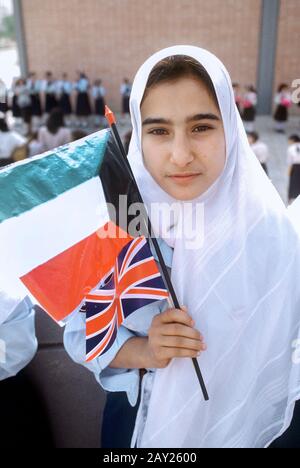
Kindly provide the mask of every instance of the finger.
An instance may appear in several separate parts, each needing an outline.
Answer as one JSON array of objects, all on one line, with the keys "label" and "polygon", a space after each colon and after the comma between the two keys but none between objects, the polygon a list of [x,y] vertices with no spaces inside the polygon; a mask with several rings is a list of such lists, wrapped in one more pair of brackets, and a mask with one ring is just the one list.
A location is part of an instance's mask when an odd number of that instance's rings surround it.
[{"label": "finger", "polygon": [[168,309],[168,310],[158,315],[157,317],[161,323],[180,323],[188,326],[192,326],[193,320],[186,311],[175,309]]},{"label": "finger", "polygon": [[181,348],[177,348],[165,347],[167,348],[163,348],[163,352],[160,354],[162,355],[163,359],[184,358],[195,358],[199,357],[202,353],[198,351],[194,350],[187,349]]},{"label": "finger", "polygon": [[185,349],[187,350],[202,351],[206,349],[206,347],[205,343],[204,343],[199,340],[194,340],[192,339],[173,336],[162,336],[159,341],[160,346],[164,347],[173,348]]},{"label": "finger", "polygon": [[167,336],[179,336],[197,340],[204,341],[204,338],[202,334],[197,330],[189,326],[184,325],[176,323],[171,323],[173,324],[165,324],[161,331],[162,335]]},{"label": "finger", "polygon": [[[181,310],[187,313],[188,313],[188,308],[185,306],[181,306]],[[195,326],[195,322],[192,318],[191,326],[193,327]]]}]

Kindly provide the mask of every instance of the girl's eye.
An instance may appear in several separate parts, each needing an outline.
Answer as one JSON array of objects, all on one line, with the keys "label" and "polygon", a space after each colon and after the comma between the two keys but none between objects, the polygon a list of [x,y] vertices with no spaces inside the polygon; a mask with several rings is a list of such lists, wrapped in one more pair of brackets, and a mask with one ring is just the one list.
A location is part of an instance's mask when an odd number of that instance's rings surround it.
[{"label": "girl's eye", "polygon": [[206,125],[203,125],[195,127],[193,131],[197,133],[200,132],[204,132],[212,129],[212,127]]},{"label": "girl's eye", "polygon": [[158,135],[163,135],[167,134],[167,130],[163,129],[152,129],[154,130],[150,130],[149,133],[149,134]]}]

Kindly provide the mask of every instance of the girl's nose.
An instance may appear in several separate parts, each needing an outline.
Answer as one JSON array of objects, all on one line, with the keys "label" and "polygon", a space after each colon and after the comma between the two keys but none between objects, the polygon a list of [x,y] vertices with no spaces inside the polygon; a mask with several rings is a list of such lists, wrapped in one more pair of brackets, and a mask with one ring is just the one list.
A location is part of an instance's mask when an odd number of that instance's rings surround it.
[{"label": "girl's nose", "polygon": [[188,164],[193,161],[194,157],[192,153],[191,147],[187,137],[184,135],[179,135],[174,137],[172,144],[170,161],[175,165],[179,167],[184,167]]}]

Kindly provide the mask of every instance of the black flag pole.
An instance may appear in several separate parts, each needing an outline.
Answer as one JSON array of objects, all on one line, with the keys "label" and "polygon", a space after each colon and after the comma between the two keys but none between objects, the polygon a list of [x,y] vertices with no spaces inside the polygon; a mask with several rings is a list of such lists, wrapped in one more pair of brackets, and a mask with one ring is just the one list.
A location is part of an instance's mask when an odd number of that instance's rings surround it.
[{"label": "black flag pole", "polygon": [[[146,214],[144,219],[145,225],[149,238],[152,243],[158,258],[162,271],[162,275],[170,295],[171,305],[175,308],[180,310],[181,308],[177,297],[167,268],[157,240],[153,232],[151,222],[148,216]],[[134,183],[140,203],[144,205],[143,200],[130,165],[120,136],[118,131],[114,114],[106,105],[105,108],[105,116],[109,124],[110,128],[119,150],[124,160],[126,169],[129,173]],[[210,400],[198,362],[196,358],[192,358],[193,364],[205,401]]]}]

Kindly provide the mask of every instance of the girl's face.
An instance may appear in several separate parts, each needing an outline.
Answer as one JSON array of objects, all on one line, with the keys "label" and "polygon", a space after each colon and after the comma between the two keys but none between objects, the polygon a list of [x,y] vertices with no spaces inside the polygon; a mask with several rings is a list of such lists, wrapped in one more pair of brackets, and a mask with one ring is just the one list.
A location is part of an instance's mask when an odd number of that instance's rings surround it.
[{"label": "girl's face", "polygon": [[218,107],[202,82],[193,77],[185,77],[173,82],[167,82],[159,84],[150,89],[146,95],[141,106],[142,130],[142,147],[145,166],[149,172],[162,189],[175,199],[185,201],[195,199],[205,192],[213,184],[223,171],[226,159],[226,149],[225,138],[222,120]]}]

